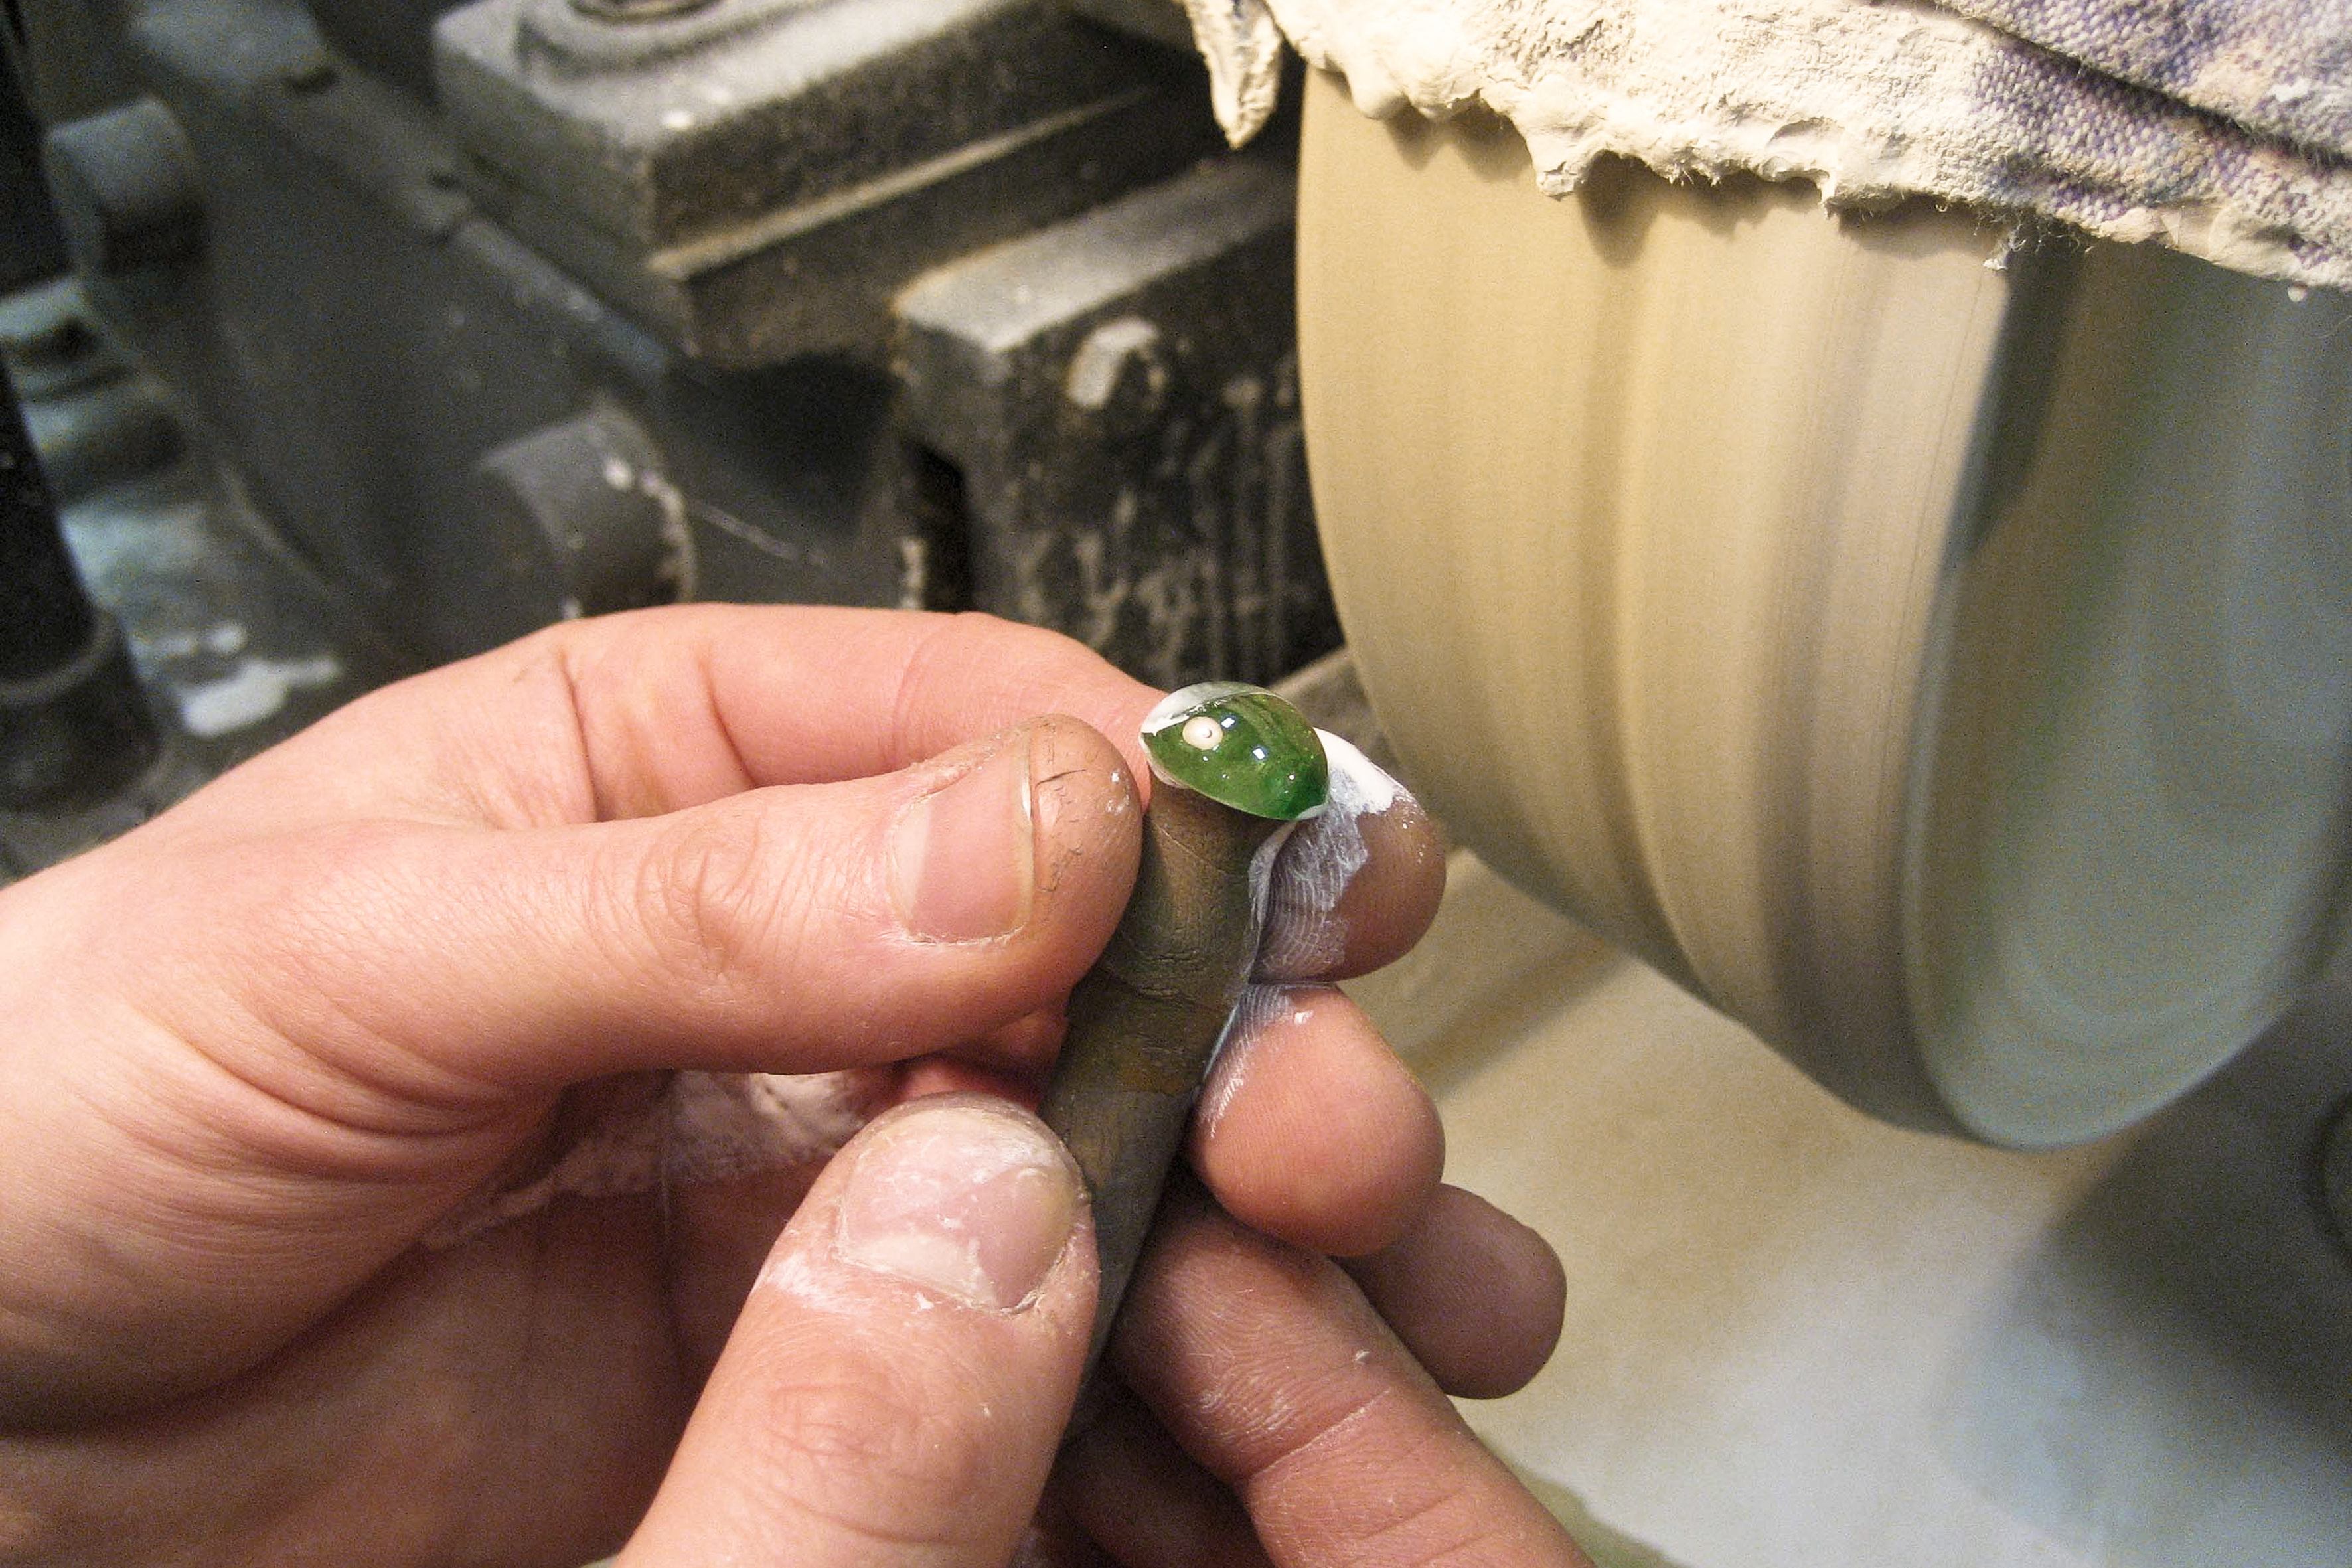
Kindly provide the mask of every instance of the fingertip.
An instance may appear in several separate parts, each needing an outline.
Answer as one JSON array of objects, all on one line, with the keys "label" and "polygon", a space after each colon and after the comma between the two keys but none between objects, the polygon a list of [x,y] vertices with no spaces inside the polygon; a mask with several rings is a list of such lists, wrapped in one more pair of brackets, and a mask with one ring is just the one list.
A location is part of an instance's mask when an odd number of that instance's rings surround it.
[{"label": "fingertip", "polygon": [[1034,820],[1037,850],[1037,884],[1042,896],[1077,900],[1089,926],[1105,939],[1125,908],[1140,850],[1142,803],[1134,763],[1097,729],[1079,718],[1056,712],[1029,722]]},{"label": "fingertip", "polygon": [[1189,1136],[1192,1159],[1205,1184],[1227,1211],[1256,1230],[1309,1250],[1344,1257],[1373,1251],[1398,1240],[1419,1216],[1444,1168],[1444,1128],[1428,1097],[1353,1002],[1327,986],[1254,987],[1207,1087]]},{"label": "fingertip", "polygon": [[877,1119],[845,1152],[849,1169],[835,1196],[834,1259],[984,1311],[1014,1314],[1040,1300],[1067,1258],[1086,1208],[1084,1183],[1066,1149],[1032,1114],[1009,1103],[977,1095],[943,1095],[911,1103]]},{"label": "fingertip", "polygon": [[903,1102],[950,1093],[979,1094],[1004,1100],[1034,1112],[1042,1091],[1033,1077],[1008,1072],[957,1055],[935,1055],[905,1063],[899,1073],[898,1100]]},{"label": "fingertip", "polygon": [[829,1165],[779,1239],[747,1300],[627,1560],[634,1563],[752,1559],[824,1564],[871,1562],[877,1542],[942,1568],[997,1568],[1013,1555],[1034,1508],[1069,1415],[1092,1321],[1097,1274],[1081,1176],[1061,1143],[1026,1110],[982,1097],[949,1095],[903,1105],[874,1120]]},{"label": "fingertip", "polygon": [[1087,963],[1118,918],[1129,892],[1140,839],[1139,812],[1128,763],[1096,730],[1066,715],[1047,715],[1024,721],[912,769],[914,793],[898,813],[890,852],[892,902],[908,936],[924,942],[991,942],[1007,939],[1053,940]]},{"label": "fingertip", "polygon": [[1259,967],[1259,977],[1269,982],[1350,979],[1389,964],[1411,949],[1433,921],[1446,882],[1446,847],[1439,826],[1412,796],[1400,790],[1391,805],[1296,836],[1278,868],[1268,939]]},{"label": "fingertip", "polygon": [[957,1056],[1009,1074],[1040,1080],[1053,1064],[1067,1029],[1066,1000],[1058,998],[1053,1005],[1036,1009],[995,1028],[982,1031],[955,1048]]},{"label": "fingertip", "polygon": [[1349,889],[1353,898],[1342,898],[1339,910],[1348,921],[1350,936],[1341,967],[1326,977],[1338,980],[1370,972],[1399,959],[1421,939],[1435,918],[1447,880],[1447,847],[1440,826],[1417,800],[1407,794],[1388,811],[1368,817],[1362,825],[1372,875]]},{"label": "fingertip", "polygon": [[1407,1234],[1377,1253],[1348,1260],[1343,1266],[1403,1342],[1451,1395],[1487,1400],[1514,1393],[1537,1376],[1555,1349],[1562,1330],[1566,1295],[1565,1270],[1556,1252],[1538,1233],[1473,1193],[1442,1184]]}]

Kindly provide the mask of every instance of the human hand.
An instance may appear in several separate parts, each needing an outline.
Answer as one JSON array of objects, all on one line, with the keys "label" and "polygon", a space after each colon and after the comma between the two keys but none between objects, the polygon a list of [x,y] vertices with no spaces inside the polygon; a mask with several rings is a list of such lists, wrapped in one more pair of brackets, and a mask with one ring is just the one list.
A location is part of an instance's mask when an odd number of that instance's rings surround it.
[{"label": "human hand", "polygon": [[[359,701],[124,839],[0,894],[0,1541],[10,1558],[101,1561],[577,1563],[638,1529],[631,1561],[659,1564],[763,1549],[790,1562],[1001,1563],[1019,1533],[1065,1420],[1093,1300],[1091,1245],[1056,1147],[1003,1101],[914,1099],[943,1087],[1027,1092],[1053,1050],[1060,1003],[1116,922],[1135,863],[1134,767],[1095,731],[1128,738],[1154,696],[1059,637],[982,619],[701,607],[570,626]],[[1490,1544],[1489,1562],[1568,1562],[1570,1551],[1453,1419],[1437,1384],[1489,1393],[1532,1372],[1558,1323],[1557,1265],[1500,1215],[1435,1184],[1439,1141],[1425,1100],[1345,1001],[1319,988],[1225,1064],[1231,1091],[1192,1152],[1209,1190],[1256,1233],[1195,1202],[1143,1274],[1115,1356],[1139,1397],[1069,1449],[1060,1510],[1123,1562],[1244,1561],[1253,1531],[1286,1563],[1359,1559],[1362,1543]],[[672,1070],[849,1073],[862,1110],[891,1110],[845,1152],[667,1190],[570,1196],[447,1247],[424,1244],[481,1189],[521,1180]],[[1436,895],[1424,828],[1402,823],[1350,890],[1344,973],[1384,961],[1419,934]],[[977,1255],[920,1242],[941,1208],[908,1197],[906,1162],[921,1148],[996,1163],[1002,1180],[961,1195],[992,1242]],[[1496,1282],[1466,1314],[1438,1288],[1468,1252]],[[1366,1490],[1403,1467],[1418,1503]],[[1352,1286],[1319,1252],[1370,1254]]]}]

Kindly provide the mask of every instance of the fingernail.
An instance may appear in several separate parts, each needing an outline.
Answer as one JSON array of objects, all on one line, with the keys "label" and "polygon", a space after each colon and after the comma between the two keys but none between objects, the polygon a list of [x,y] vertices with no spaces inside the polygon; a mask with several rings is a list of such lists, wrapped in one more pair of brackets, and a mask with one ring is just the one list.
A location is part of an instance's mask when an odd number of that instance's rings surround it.
[{"label": "fingernail", "polygon": [[893,891],[904,926],[913,936],[928,941],[961,942],[999,936],[1015,930],[1027,918],[1034,883],[1034,850],[1032,821],[1030,735],[1024,729],[1004,738],[992,756],[950,784],[912,804],[898,825],[893,848]]},{"label": "fingernail", "polygon": [[1069,1241],[1080,1207],[1078,1180],[1066,1156],[1043,1125],[1009,1107],[945,1100],[918,1102],[873,1128],[858,1151],[838,1213],[836,1255],[854,1265],[938,1291],[981,1310],[1003,1312],[1017,1310],[1035,1298]]}]

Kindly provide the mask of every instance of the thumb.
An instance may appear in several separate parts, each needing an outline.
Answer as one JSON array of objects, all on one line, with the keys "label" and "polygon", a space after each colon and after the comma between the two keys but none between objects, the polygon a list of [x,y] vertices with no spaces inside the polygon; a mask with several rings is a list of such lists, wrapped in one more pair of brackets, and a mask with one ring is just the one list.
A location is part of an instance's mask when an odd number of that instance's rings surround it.
[{"label": "thumb", "polygon": [[696,1409],[668,1475],[620,1563],[629,1568],[730,1562],[787,1562],[807,1568],[884,1563],[924,1568],[1003,1568],[1032,1517],[1074,1403],[1097,1290],[1092,1226],[1076,1164],[1043,1123],[1006,1101],[957,1094],[912,1102],[876,1120],[833,1161],[775,1246]]},{"label": "thumb", "polygon": [[821,784],[771,786],[658,817],[510,832],[405,826],[313,836],[205,879],[236,900],[244,956],[233,977],[274,1018],[299,997],[304,1058],[427,1106],[454,1091],[459,1114],[474,1116],[483,1089],[498,1103],[604,1075],[652,1068],[811,1072],[905,1058],[950,1047],[1054,1004],[1083,974],[1117,923],[1140,843],[1133,785],[1115,748],[1078,721],[1049,716],[889,775]]}]

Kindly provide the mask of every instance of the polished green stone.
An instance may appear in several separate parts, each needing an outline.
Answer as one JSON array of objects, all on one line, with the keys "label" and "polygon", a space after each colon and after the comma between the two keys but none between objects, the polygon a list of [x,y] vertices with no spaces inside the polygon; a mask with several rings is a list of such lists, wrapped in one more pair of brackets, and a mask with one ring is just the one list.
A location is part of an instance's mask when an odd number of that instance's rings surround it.
[{"label": "polished green stone", "polygon": [[1267,818],[1294,821],[1323,806],[1328,795],[1328,765],[1318,734],[1288,702],[1263,689],[1230,682],[1213,682],[1185,689],[1158,711],[1167,721],[1145,732],[1143,742],[1162,774],[1234,809]]}]

